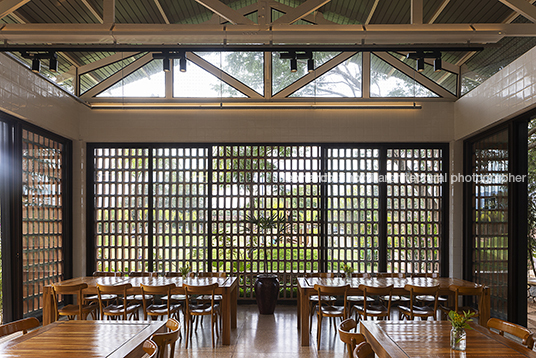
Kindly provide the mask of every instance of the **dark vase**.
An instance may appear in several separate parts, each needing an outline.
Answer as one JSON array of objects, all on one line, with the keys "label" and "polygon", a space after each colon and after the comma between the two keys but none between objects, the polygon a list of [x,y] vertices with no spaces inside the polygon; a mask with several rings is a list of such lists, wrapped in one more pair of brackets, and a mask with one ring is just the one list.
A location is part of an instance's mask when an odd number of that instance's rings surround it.
[{"label": "dark vase", "polygon": [[279,289],[280,285],[276,274],[259,274],[256,281],[254,286],[255,290],[256,299],[260,314],[269,315],[273,314],[276,306],[279,293]]}]

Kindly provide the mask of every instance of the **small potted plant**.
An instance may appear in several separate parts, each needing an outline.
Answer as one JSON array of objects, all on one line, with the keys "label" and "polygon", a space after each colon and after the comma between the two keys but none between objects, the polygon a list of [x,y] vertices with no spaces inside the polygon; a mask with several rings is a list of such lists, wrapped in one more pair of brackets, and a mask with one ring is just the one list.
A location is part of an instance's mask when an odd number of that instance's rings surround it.
[{"label": "small potted plant", "polygon": [[347,280],[350,280],[352,276],[353,271],[354,273],[354,268],[350,265],[345,263],[341,263],[341,268],[343,271]]},{"label": "small potted plant", "polygon": [[448,315],[448,320],[452,323],[452,328],[450,334],[450,345],[452,349],[457,350],[464,351],[466,348],[466,334],[465,329],[471,329],[471,328],[468,322],[472,321],[471,317],[476,313],[468,311],[463,313],[463,315],[458,313],[454,311],[450,311]]},{"label": "small potted plant", "polygon": [[190,266],[186,265],[187,266],[180,267],[179,270],[178,270],[181,275],[183,279],[186,279],[191,270]]}]

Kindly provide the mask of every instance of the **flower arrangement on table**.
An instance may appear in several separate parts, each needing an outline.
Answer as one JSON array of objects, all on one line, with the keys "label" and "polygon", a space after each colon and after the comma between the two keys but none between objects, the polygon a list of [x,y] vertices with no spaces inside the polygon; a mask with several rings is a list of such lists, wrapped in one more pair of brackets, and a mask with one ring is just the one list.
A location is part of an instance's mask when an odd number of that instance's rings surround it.
[{"label": "flower arrangement on table", "polygon": [[354,273],[354,268],[350,265],[345,263],[341,263],[341,268],[345,274],[345,276],[347,279],[351,278],[353,271]]},{"label": "flower arrangement on table", "polygon": [[185,278],[186,278],[188,274],[189,274],[191,270],[190,266],[187,265],[179,268],[178,271],[184,279]]},{"label": "flower arrangement on table", "polygon": [[463,315],[451,310],[448,314],[448,320],[452,323],[452,328],[450,338],[450,344],[452,349],[459,350],[466,350],[466,334],[465,329],[472,329],[468,323],[473,321],[471,319],[476,313],[468,311],[463,313]]}]

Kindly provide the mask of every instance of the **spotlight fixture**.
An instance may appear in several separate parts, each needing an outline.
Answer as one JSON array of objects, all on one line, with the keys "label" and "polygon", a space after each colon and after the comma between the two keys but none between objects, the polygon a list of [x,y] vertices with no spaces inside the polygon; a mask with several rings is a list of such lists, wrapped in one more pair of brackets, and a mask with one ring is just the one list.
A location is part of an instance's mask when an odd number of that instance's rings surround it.
[{"label": "spotlight fixture", "polygon": [[163,71],[168,72],[171,70],[170,59],[171,58],[163,58]]},{"label": "spotlight fixture", "polygon": [[57,56],[54,52],[53,56],[50,57],[49,62],[49,70],[54,73],[57,72],[58,69],[58,65]]},{"label": "spotlight fixture", "polygon": [[33,58],[31,66],[31,71],[35,73],[39,73],[40,71],[41,64],[39,59],[37,58]]},{"label": "spotlight fixture", "polygon": [[290,58],[290,71],[293,72],[297,72],[297,60],[296,58],[292,58],[291,60]]},{"label": "spotlight fixture", "polygon": [[313,72],[314,70],[315,65],[314,61],[315,60],[311,58],[307,60],[308,72]]},{"label": "spotlight fixture", "polygon": [[434,60],[434,71],[437,72],[441,71],[442,69],[442,61],[441,57],[439,57]]},{"label": "spotlight fixture", "polygon": [[419,72],[423,72],[425,67],[425,59],[421,57],[417,59],[417,71]]},{"label": "spotlight fixture", "polygon": [[179,67],[181,72],[186,72],[187,68],[187,62],[186,55],[185,55],[179,59]]}]

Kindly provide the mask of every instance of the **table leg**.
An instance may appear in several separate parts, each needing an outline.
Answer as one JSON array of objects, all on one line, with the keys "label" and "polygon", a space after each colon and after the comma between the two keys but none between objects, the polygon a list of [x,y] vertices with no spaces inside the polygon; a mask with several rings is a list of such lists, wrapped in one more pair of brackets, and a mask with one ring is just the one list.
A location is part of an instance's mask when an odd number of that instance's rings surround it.
[{"label": "table leg", "polygon": [[236,329],[237,327],[237,299],[238,285],[235,285],[231,292],[231,329]]},{"label": "table leg", "polygon": [[232,317],[231,319],[232,313],[232,302],[231,295],[232,297],[232,292],[228,287],[223,294],[222,303],[222,328],[221,326],[222,332],[222,345],[230,345],[230,336]]},{"label": "table leg", "polygon": [[297,303],[298,301],[297,308],[297,328],[299,331],[300,327],[300,323],[301,321],[300,319],[301,315],[300,296],[300,291],[298,288],[297,293]]},{"label": "table leg", "polygon": [[488,287],[484,287],[482,302],[483,307],[479,307],[479,314],[480,312],[479,322],[481,326],[487,327],[487,323],[490,318],[491,311],[490,292],[490,288]]},{"label": "table leg", "polygon": [[299,288],[300,293],[299,294],[300,302],[299,300],[300,312],[300,317],[301,323],[300,321],[301,337],[301,346],[310,346],[309,337],[309,329],[310,331],[309,322],[309,317],[310,313],[309,308],[308,296],[305,291]]},{"label": "table leg", "polygon": [[47,325],[55,321],[56,313],[55,315],[54,308],[53,299],[54,295],[53,294],[53,290],[51,286],[44,286],[43,291],[43,325]]}]

